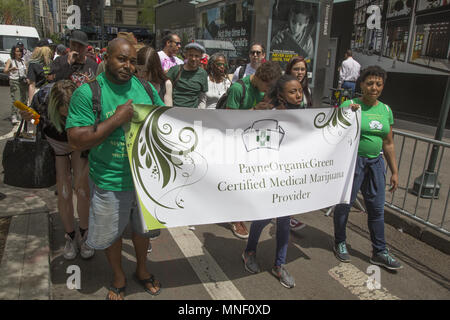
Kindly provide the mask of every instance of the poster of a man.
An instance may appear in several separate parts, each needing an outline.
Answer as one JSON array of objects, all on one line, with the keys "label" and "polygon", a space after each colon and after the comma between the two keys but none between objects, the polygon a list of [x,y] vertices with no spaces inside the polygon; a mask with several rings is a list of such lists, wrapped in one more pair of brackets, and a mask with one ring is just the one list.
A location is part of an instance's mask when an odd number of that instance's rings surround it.
[{"label": "poster of a man", "polygon": [[297,55],[301,55],[307,60],[313,60],[315,51],[314,41],[316,34],[316,24],[318,12],[318,4],[305,1],[276,0],[273,7],[272,22],[271,59],[279,62],[283,65],[287,63],[292,56]]}]

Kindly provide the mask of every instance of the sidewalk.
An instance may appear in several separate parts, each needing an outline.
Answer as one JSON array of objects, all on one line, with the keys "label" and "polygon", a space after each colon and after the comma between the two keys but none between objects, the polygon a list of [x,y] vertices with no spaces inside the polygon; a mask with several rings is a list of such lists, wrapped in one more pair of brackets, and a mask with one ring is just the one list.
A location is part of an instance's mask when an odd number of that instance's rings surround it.
[{"label": "sidewalk", "polygon": [[[0,184],[0,192],[7,196],[0,201],[0,217],[12,217],[3,257],[0,263],[0,299],[22,300],[27,299],[52,299],[52,284],[50,263],[51,255],[51,231],[53,226],[50,218],[51,214],[56,212],[56,197],[54,193],[54,188],[37,190],[16,188]],[[391,210],[385,209],[385,222],[450,255],[450,238],[441,233],[437,232]],[[411,131],[416,127],[414,124],[405,123],[397,129]],[[424,132],[422,126],[416,133],[420,135]],[[435,135],[430,132],[431,128],[426,128],[429,135]],[[99,279],[91,279],[95,282]]]}]

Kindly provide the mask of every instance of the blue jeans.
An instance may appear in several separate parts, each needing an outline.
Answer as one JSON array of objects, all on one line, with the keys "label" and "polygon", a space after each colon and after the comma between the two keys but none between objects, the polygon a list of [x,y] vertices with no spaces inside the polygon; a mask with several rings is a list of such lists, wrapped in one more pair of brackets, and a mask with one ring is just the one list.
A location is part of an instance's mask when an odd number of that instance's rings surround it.
[{"label": "blue jeans", "polygon": [[[290,228],[289,224],[290,220],[290,216],[277,218],[277,229],[276,234],[277,246],[276,251],[275,266],[279,266],[285,264],[288,244]],[[249,235],[247,246],[245,250],[247,252],[253,251],[256,252],[256,248],[259,240],[260,235],[265,226],[270,223],[271,219],[267,219],[265,220],[260,220],[252,222]]]},{"label": "blue jeans", "polygon": [[335,243],[346,241],[346,226],[350,209],[355,201],[358,191],[361,190],[366,206],[368,217],[368,226],[372,244],[373,252],[376,253],[383,251],[386,247],[384,230],[384,215],[385,193],[385,172],[384,161],[381,155],[378,158],[370,159],[358,156],[357,159],[351,195],[350,204],[340,204],[335,207],[334,214],[334,225]]},{"label": "blue jeans", "polygon": [[355,92],[356,83],[355,82],[345,81],[344,81],[342,85],[342,89],[350,89],[351,91],[351,95],[353,98],[353,96]]}]

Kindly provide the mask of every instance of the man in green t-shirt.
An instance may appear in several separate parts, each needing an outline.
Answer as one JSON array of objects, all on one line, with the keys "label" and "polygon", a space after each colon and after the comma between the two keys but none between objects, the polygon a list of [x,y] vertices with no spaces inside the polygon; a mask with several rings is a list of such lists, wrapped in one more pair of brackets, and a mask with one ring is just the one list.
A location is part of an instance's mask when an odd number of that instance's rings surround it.
[{"label": "man in green t-shirt", "polygon": [[129,162],[127,155],[123,125],[129,122],[133,116],[133,110],[132,103],[164,105],[155,89],[151,85],[154,101],[150,98],[141,82],[135,77],[136,51],[131,43],[122,38],[117,38],[109,42],[105,59],[105,71],[96,78],[101,89],[101,107],[100,122],[95,130],[96,115],[93,111],[92,92],[88,84],[84,84],[75,91],[71,99],[66,124],[69,144],[75,150],[89,150],[89,170],[91,199],[87,245],[98,250],[104,250],[113,272],[113,281],[107,296],[108,300],[123,300],[126,278],[121,264],[122,234],[130,220],[133,228],[132,240],[135,248],[137,264],[135,276],[147,292],[153,295],[160,294],[160,284],[148,271],[146,266],[147,252],[149,244],[148,233],[145,233],[141,218],[136,209],[132,210],[136,203],[135,194]]},{"label": "man in green t-shirt", "polygon": [[206,107],[206,93],[208,90],[208,76],[205,70],[200,67],[200,61],[205,50],[199,43],[189,43],[185,48],[187,63],[183,65],[178,65],[173,67],[168,71],[167,76],[172,80],[173,86],[173,102],[174,106],[183,107],[197,108],[202,106]]},{"label": "man in green t-shirt", "polygon": [[[282,74],[281,69],[278,63],[270,61],[264,63],[256,70],[255,74],[244,77],[242,81],[245,87],[245,94],[243,98],[244,91],[241,83],[237,82],[232,85],[229,90],[226,105],[227,109],[242,109],[247,110],[252,109],[263,100],[264,96],[278,79]],[[242,239],[247,239],[249,235],[247,228],[243,222],[231,222],[231,229],[235,236]]]}]

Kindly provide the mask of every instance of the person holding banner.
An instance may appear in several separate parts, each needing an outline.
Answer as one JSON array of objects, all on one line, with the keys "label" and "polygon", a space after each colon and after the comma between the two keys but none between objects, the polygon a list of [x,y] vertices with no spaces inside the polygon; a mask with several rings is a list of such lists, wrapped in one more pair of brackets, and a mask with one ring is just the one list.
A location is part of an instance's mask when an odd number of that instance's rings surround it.
[{"label": "person holding banner", "polygon": [[368,224],[372,245],[373,252],[370,262],[384,267],[390,270],[402,269],[402,265],[389,252],[386,246],[384,227],[385,181],[385,165],[381,151],[384,155],[392,174],[390,180],[390,191],[394,192],[398,185],[398,169],[396,161],[392,129],[393,121],[393,115],[391,109],[385,104],[378,100],[383,90],[386,79],[386,71],[377,66],[371,66],[363,70],[358,80],[363,97],[345,101],[340,107],[361,108],[361,132],[352,190],[349,204],[340,204],[335,207],[334,214],[334,230],[335,242],[333,250],[337,259],[343,262],[349,262],[350,259],[346,245],[346,226],[350,209],[356,199],[357,193],[361,190],[367,210],[368,218]]},{"label": "person holding banner", "polygon": [[[109,42],[105,60],[105,72],[96,77],[100,91],[94,98],[93,91],[96,87],[91,82],[80,86],[73,94],[66,123],[69,145],[76,150],[89,150],[89,170],[91,201],[87,245],[97,250],[104,250],[113,272],[113,279],[106,298],[110,300],[123,300],[126,286],[126,277],[121,263],[122,253],[122,235],[129,222],[132,226],[132,239],[135,250],[137,263],[134,278],[150,295],[159,295],[162,286],[148,270],[146,265],[149,242],[149,233],[145,232],[143,222],[136,207],[136,195],[125,143],[125,135],[122,126],[131,121],[134,113],[132,103],[165,106],[152,84],[148,83],[151,92],[146,90],[143,83],[134,76],[137,57],[136,50],[130,42],[122,38],[117,38]],[[101,102],[101,111],[93,112],[93,99],[99,97]]]},{"label": "person holding banner", "polygon": [[[276,109],[282,110],[289,109],[297,109],[303,107],[303,90],[300,83],[295,76],[286,74],[280,77],[262,102],[255,106],[255,110]],[[290,222],[290,216],[277,217],[277,228],[276,235],[277,243],[275,260],[272,272],[284,287],[292,289],[295,285],[295,280],[286,269],[284,265],[286,261],[286,256],[289,238]],[[270,223],[271,219],[264,219],[266,220],[253,221],[251,225],[250,232],[246,248],[242,255],[245,269],[251,273],[257,273],[261,270],[256,259],[256,250],[259,238],[263,229]]]},{"label": "person holding banner", "polygon": [[[281,69],[278,63],[270,61],[264,63],[256,70],[255,74],[250,75],[235,83],[231,86],[228,92],[228,96],[226,106],[227,109],[242,109],[246,110],[253,109],[258,103],[262,101],[266,92],[268,92],[272,85],[281,75]],[[231,222],[231,230],[235,236],[241,239],[247,239],[249,235],[247,228],[243,222]]]},{"label": "person holding banner", "polygon": [[[312,95],[311,90],[308,86],[308,78],[307,76],[308,68],[307,64],[305,60],[302,56],[293,56],[286,67],[285,74],[295,76],[301,85],[303,95],[301,108],[312,107]],[[307,225],[302,222],[296,219],[291,217],[290,222],[290,226],[291,230],[296,231],[303,229]]]}]

